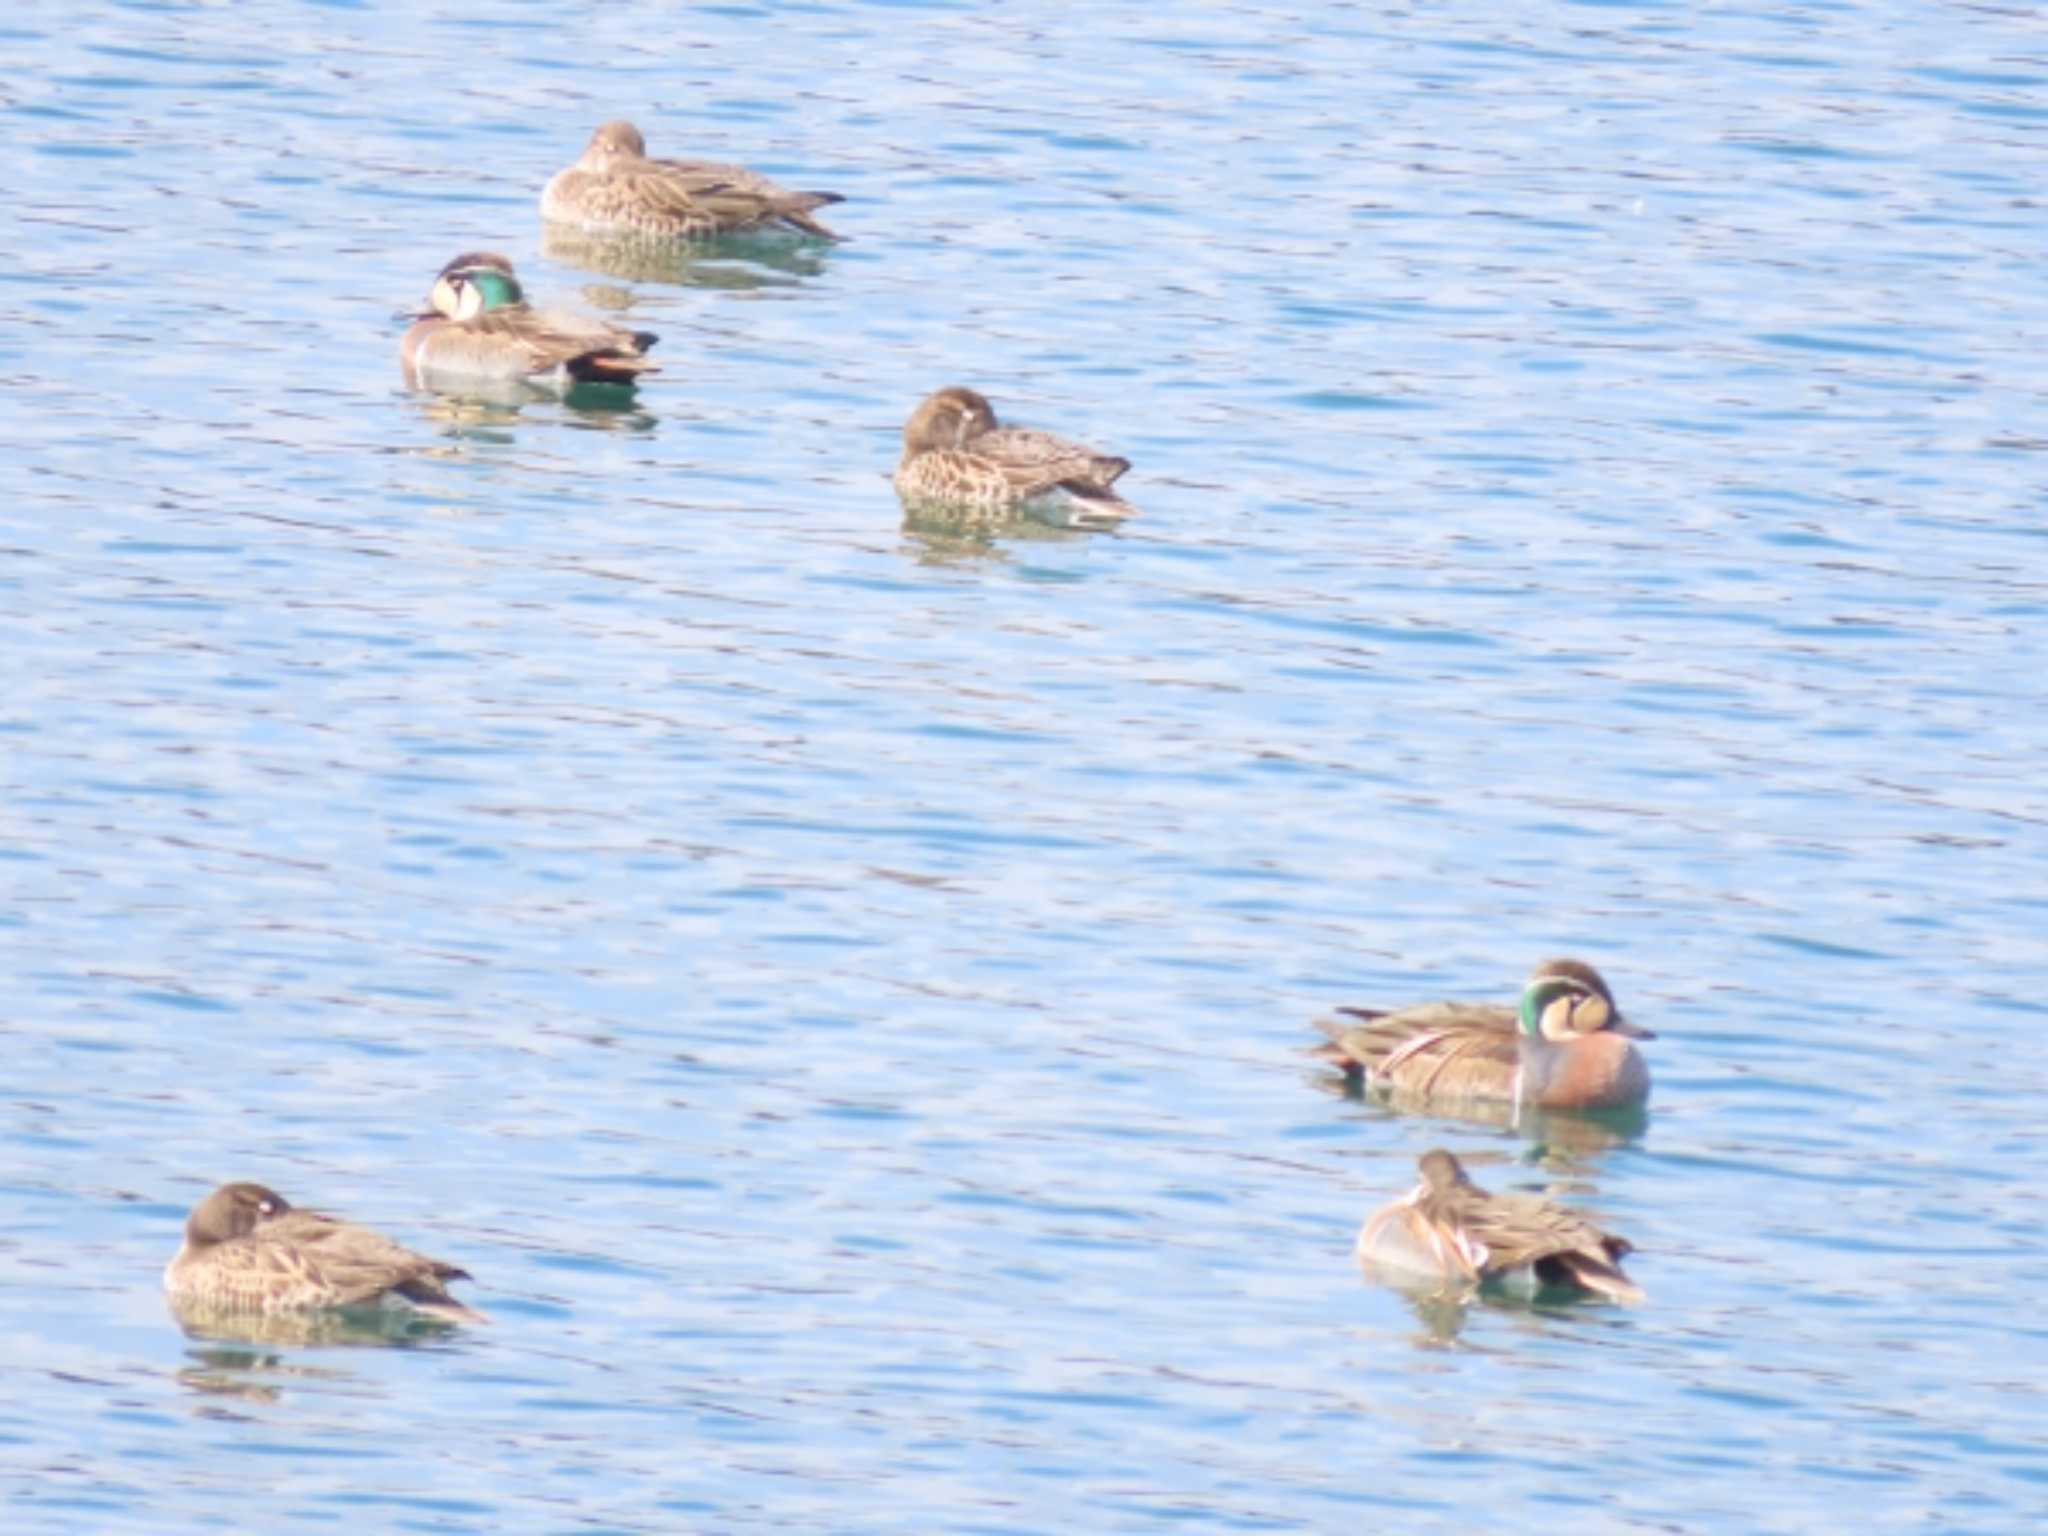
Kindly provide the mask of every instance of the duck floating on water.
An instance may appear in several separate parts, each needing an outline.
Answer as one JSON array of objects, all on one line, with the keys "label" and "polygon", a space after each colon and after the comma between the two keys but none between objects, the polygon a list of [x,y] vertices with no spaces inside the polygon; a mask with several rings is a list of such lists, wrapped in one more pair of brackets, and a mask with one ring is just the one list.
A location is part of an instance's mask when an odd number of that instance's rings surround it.
[{"label": "duck floating on water", "polygon": [[597,127],[577,162],[549,179],[539,204],[544,220],[603,236],[693,239],[780,229],[831,241],[840,238],[812,216],[817,209],[844,201],[842,195],[821,191],[793,191],[741,165],[697,160],[649,158],[641,132],[629,121],[614,120]]},{"label": "duck floating on water", "polygon": [[908,509],[989,518],[1038,512],[1070,527],[1109,529],[1138,513],[1112,487],[1130,467],[1130,461],[1043,431],[1001,426],[987,398],[972,389],[954,385],[931,394],[916,408],[903,429],[903,449],[893,484]]},{"label": "duck floating on water", "polygon": [[224,1184],[198,1203],[188,1217],[181,1246],[164,1273],[164,1288],[173,1305],[263,1315],[362,1307],[405,1306],[449,1322],[482,1322],[486,1316],[452,1297],[446,1283],[471,1277],[461,1267],[414,1252],[368,1228],[320,1212],[298,1208],[264,1185],[244,1181]]},{"label": "duck floating on water", "polygon": [[1316,1023],[1329,1041],[1312,1052],[1367,1084],[1416,1103],[1486,1101],[1568,1110],[1618,1109],[1641,1104],[1650,1092],[1649,1068],[1633,1042],[1655,1038],[1652,1032],[1625,1020],[1605,980],[1590,964],[1555,958],[1535,967],[1516,1007],[1444,1001],[1387,1011],[1351,1007]]},{"label": "duck floating on water", "polygon": [[521,384],[565,389],[580,382],[632,386],[642,374],[659,371],[644,355],[658,339],[654,333],[631,330],[600,320],[541,312],[530,306],[507,258],[492,252],[468,252],[449,261],[436,276],[425,309],[401,338],[401,363],[409,382],[448,386]]},{"label": "duck floating on water", "polygon": [[1621,1270],[1619,1261],[1633,1246],[1574,1212],[1535,1195],[1492,1195],[1472,1182],[1454,1154],[1438,1148],[1419,1159],[1420,1183],[1408,1194],[1373,1213],[1362,1226],[1355,1245],[1360,1262],[1455,1287],[1472,1288],[1501,1279],[1577,1289],[1614,1302],[1637,1302],[1644,1294]]}]

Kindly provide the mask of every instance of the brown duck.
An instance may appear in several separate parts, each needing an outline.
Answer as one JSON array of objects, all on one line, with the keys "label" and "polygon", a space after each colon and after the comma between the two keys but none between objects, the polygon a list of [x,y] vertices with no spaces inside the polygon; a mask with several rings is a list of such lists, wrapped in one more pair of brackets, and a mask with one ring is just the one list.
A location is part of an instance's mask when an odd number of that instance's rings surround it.
[{"label": "brown duck", "polygon": [[953,385],[935,392],[918,405],[903,430],[903,450],[893,480],[900,497],[911,509],[996,516],[1039,511],[1073,527],[1109,528],[1138,513],[1113,490],[1114,482],[1130,468],[1130,461],[1045,432],[1000,425],[988,400],[973,389]]},{"label": "brown duck", "polygon": [[401,1304],[450,1321],[480,1322],[485,1316],[459,1302],[447,1291],[447,1281],[471,1278],[462,1268],[409,1250],[370,1229],[320,1212],[296,1208],[260,1183],[236,1182],[221,1186],[196,1205],[187,1220],[182,1245],[164,1272],[164,1287],[174,1306],[269,1314]]},{"label": "brown duck", "polygon": [[811,216],[819,208],[845,200],[837,193],[792,190],[739,165],[696,160],[648,158],[643,137],[630,121],[613,120],[598,127],[576,163],[551,177],[541,197],[542,218],[596,235],[691,239],[772,229],[790,230],[831,241],[839,237]]},{"label": "brown duck", "polygon": [[1410,1193],[1370,1215],[1360,1230],[1355,1247],[1360,1261],[1464,1288],[1502,1279],[1578,1289],[1615,1302],[1639,1302],[1644,1296],[1618,1266],[1632,1245],[1564,1207],[1530,1194],[1491,1195],[1473,1183],[1453,1153],[1436,1149],[1420,1158],[1420,1182]]},{"label": "brown duck", "polygon": [[1531,974],[1517,1007],[1438,1001],[1393,1011],[1347,1008],[1316,1025],[1330,1039],[1313,1053],[1397,1097],[1417,1101],[1491,1101],[1550,1109],[1599,1110],[1638,1105],[1649,1095],[1649,1069],[1632,1042],[1655,1035],[1624,1019],[1606,982],[1593,967],[1575,959],[1546,960]]}]

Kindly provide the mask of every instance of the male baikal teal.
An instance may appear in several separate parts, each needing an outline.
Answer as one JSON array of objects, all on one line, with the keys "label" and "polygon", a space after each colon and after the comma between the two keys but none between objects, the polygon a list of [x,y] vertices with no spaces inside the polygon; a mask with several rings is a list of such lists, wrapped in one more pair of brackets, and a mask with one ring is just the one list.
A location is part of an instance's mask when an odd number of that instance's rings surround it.
[{"label": "male baikal teal", "polygon": [[424,309],[401,338],[401,365],[409,384],[444,387],[520,384],[563,390],[581,382],[632,386],[642,374],[659,371],[644,355],[658,339],[654,333],[627,329],[598,319],[538,311],[529,304],[508,259],[492,252],[468,252],[453,259],[437,274]]},{"label": "male baikal teal", "polygon": [[1623,1017],[1605,980],[1590,964],[1559,958],[1538,965],[1524,987],[1518,1007],[1444,1001],[1387,1011],[1351,1007],[1316,1023],[1329,1041],[1312,1052],[1372,1086],[1416,1104],[1458,1101],[1504,1103],[1548,1109],[1587,1110],[1621,1109],[1641,1104],[1650,1092],[1649,1068],[1633,1042],[1655,1036]]}]

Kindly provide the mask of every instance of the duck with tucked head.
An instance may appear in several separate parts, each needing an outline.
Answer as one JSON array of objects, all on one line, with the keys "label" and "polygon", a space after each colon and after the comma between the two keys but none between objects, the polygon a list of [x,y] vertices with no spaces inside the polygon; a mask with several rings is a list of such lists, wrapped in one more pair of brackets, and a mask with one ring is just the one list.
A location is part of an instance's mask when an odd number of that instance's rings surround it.
[{"label": "duck with tucked head", "polygon": [[345,1308],[403,1306],[446,1321],[481,1322],[485,1316],[456,1300],[447,1289],[447,1281],[471,1278],[463,1268],[409,1250],[370,1229],[318,1212],[294,1207],[275,1191],[254,1182],[234,1182],[219,1187],[194,1207],[186,1223],[183,1242],[164,1272],[164,1287],[172,1306],[266,1315]]},{"label": "duck with tucked head", "polygon": [[1615,1302],[1639,1302],[1644,1295],[1621,1270],[1619,1260],[1633,1249],[1630,1244],[1568,1209],[1531,1194],[1492,1195],[1473,1183],[1454,1154],[1439,1148],[1420,1158],[1420,1181],[1411,1192],[1370,1215],[1355,1241],[1360,1263],[1464,1290],[1497,1281],[1574,1288]]},{"label": "duck with tucked head", "polygon": [[1392,1011],[1349,1008],[1316,1023],[1329,1041],[1312,1052],[1367,1084],[1413,1102],[1475,1101],[1569,1110],[1621,1109],[1642,1104],[1650,1089],[1649,1069],[1633,1042],[1655,1036],[1624,1019],[1606,982],[1592,966],[1573,959],[1542,962],[1530,976],[1517,1008],[1458,1002],[1435,1002]]},{"label": "duck with tucked head", "polygon": [[659,370],[643,355],[658,339],[654,334],[617,327],[604,321],[537,311],[528,304],[508,259],[492,252],[469,252],[452,259],[435,277],[426,308],[406,331],[401,343],[401,362],[409,382],[443,384],[526,384],[563,389],[578,382],[632,385],[641,374]]},{"label": "duck with tucked head", "polygon": [[780,229],[831,241],[840,238],[812,216],[817,209],[845,200],[837,193],[791,190],[743,166],[710,161],[648,158],[642,134],[629,122],[616,119],[597,128],[577,161],[548,180],[540,203],[543,219],[599,236],[689,239]]},{"label": "duck with tucked head", "polygon": [[972,389],[956,386],[939,390],[920,403],[903,429],[903,449],[893,482],[906,507],[944,514],[972,513],[991,518],[1037,512],[1072,527],[1110,528],[1137,514],[1137,509],[1117,495],[1113,483],[1131,467],[1129,461],[1046,432],[1002,426],[986,398]]}]

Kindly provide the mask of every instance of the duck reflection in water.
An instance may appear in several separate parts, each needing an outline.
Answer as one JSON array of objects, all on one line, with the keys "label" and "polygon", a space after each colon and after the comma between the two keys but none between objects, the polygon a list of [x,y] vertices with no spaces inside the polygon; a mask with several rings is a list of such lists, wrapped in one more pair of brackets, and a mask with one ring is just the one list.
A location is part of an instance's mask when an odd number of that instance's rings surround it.
[{"label": "duck reflection in water", "polygon": [[1368,1114],[1382,1121],[1416,1114],[1504,1133],[1523,1146],[1533,1160],[1552,1167],[1574,1169],[1596,1155],[1641,1141],[1647,1130],[1650,1116],[1642,1104],[1604,1111],[1548,1111],[1510,1104],[1468,1100],[1449,1101],[1394,1089],[1375,1089],[1354,1078],[1317,1077],[1316,1088],[1367,1107]]},{"label": "duck reflection in water", "polygon": [[822,274],[826,267],[820,247],[745,235],[729,235],[687,244],[648,236],[595,234],[567,226],[545,224],[542,233],[540,251],[548,260],[622,281],[739,292],[792,287]]},{"label": "duck reflection in water", "polygon": [[[575,386],[557,395],[509,382],[497,385],[472,384],[459,391],[411,392],[407,397],[423,420],[438,428],[442,435],[459,443],[513,445],[522,431],[566,425],[575,429],[645,435],[652,432],[660,419],[634,395],[609,385]],[[430,455],[455,455],[461,449],[453,446],[423,450]]]}]

